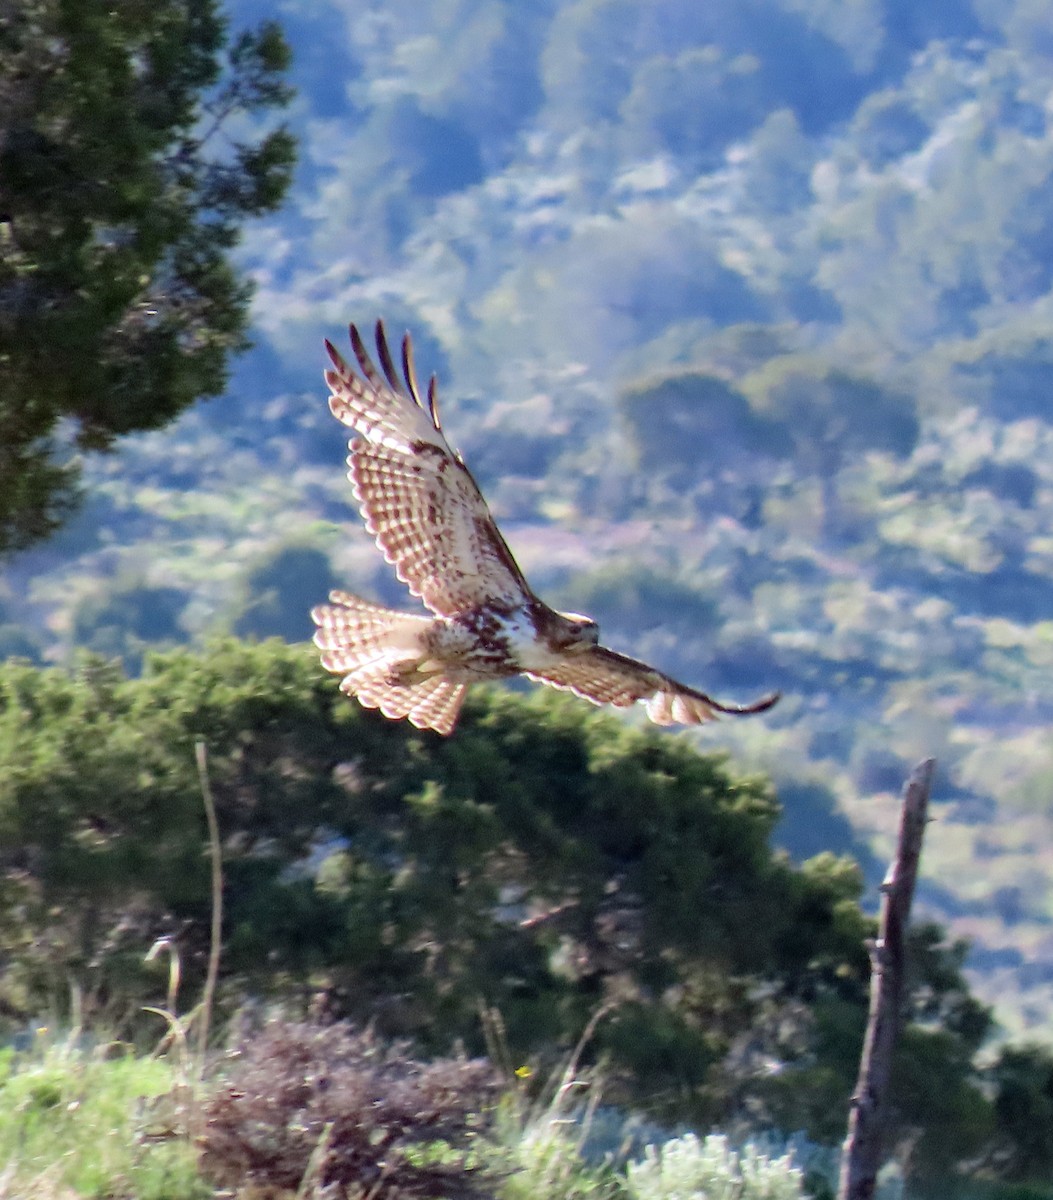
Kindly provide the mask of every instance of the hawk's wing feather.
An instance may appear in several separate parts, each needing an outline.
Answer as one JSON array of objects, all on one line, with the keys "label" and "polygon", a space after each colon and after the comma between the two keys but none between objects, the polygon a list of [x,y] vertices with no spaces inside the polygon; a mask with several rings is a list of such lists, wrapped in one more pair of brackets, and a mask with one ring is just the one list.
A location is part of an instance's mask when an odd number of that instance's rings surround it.
[{"label": "hawk's wing feather", "polygon": [[488,602],[519,606],[533,596],[467,467],[446,440],[439,423],[435,378],[430,380],[426,401],[419,391],[409,336],[404,337],[402,348],[403,377],[398,374],[380,321],[375,334],[382,372],[377,370],[355,325],[349,330],[360,373],[356,373],[330,343],[325,343],[335,368],[326,372],[332,414],[360,435],[350,441],[349,472],[366,526],[400,579],[436,614],[448,617]]},{"label": "hawk's wing feather", "polygon": [[627,707],[639,701],[645,701],[649,718],[658,725],[685,724],[701,724],[722,714],[744,715],[765,711],[776,703],[779,694],[769,695],[751,704],[740,706],[724,704],[635,659],[602,646],[595,646],[565,656],[563,661],[546,668],[543,673],[529,673],[529,678],[571,692],[596,704],[610,704],[616,707]]},{"label": "hawk's wing feather", "polygon": [[444,735],[451,733],[460,711],[467,689],[465,684],[451,681],[441,675],[410,685],[404,685],[391,678],[390,672],[378,667],[366,667],[344,678],[340,686],[346,694],[355,696],[364,707],[377,708],[386,716],[392,719],[408,718],[412,725],[422,729],[433,729]]}]

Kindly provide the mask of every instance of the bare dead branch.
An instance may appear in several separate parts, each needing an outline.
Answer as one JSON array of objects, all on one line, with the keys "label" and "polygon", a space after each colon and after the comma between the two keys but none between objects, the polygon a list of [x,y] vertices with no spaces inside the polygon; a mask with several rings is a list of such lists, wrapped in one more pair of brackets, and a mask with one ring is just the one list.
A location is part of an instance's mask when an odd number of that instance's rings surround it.
[{"label": "bare dead branch", "polygon": [[896,852],[883,883],[878,938],[869,947],[872,966],[869,1015],[856,1088],[853,1096],[839,1179],[838,1200],[873,1200],[880,1161],[894,1047],[901,1028],[905,982],[905,941],[927,816],[927,809],[935,759],[926,759],[915,767],[905,785]]}]

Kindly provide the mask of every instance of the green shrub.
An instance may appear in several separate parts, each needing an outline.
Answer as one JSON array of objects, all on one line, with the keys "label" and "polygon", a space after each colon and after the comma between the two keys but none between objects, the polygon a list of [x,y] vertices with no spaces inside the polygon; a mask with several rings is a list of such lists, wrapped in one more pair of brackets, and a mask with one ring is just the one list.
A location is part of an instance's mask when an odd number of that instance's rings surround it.
[{"label": "green shrub", "polygon": [[800,1200],[804,1196],[803,1173],[789,1153],[774,1159],[750,1144],[737,1151],[724,1135],[712,1134],[701,1140],[691,1133],[667,1142],[660,1147],[648,1146],[643,1160],[627,1165],[627,1189],[632,1200]]},{"label": "green shrub", "polygon": [[618,1178],[608,1167],[590,1165],[582,1156],[583,1127],[579,1122],[556,1111],[540,1113],[522,1125],[517,1125],[507,1139],[507,1174],[500,1191],[501,1200],[611,1200],[623,1193]]}]

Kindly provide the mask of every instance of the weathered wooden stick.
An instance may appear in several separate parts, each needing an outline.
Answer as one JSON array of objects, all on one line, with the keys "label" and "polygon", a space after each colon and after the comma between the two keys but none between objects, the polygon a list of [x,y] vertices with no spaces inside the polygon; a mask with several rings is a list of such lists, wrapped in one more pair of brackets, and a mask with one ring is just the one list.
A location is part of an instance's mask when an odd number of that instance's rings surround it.
[{"label": "weathered wooden stick", "polygon": [[879,1168],[894,1048],[902,1023],[905,980],[905,937],[918,869],[935,760],[927,759],[915,766],[905,786],[896,853],[883,882],[878,939],[869,946],[872,966],[869,1014],[856,1089],[852,1099],[846,1140],[843,1149],[837,1200],[872,1200]]}]

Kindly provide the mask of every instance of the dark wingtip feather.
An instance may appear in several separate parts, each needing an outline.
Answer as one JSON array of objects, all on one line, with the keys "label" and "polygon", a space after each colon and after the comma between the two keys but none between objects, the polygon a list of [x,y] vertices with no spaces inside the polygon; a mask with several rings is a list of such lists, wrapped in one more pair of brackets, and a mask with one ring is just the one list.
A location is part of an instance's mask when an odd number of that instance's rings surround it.
[{"label": "dark wingtip feather", "polygon": [[725,705],[712,700],[709,701],[716,711],[730,715],[750,715],[760,713],[771,709],[781,698],[781,692],[774,692],[752,703],[744,705]]},{"label": "dark wingtip feather", "polygon": [[412,341],[408,331],[402,339],[402,358],[403,372],[412,397],[418,406],[423,408],[423,404],[416,375]]},{"label": "dark wingtip feather", "polygon": [[397,374],[386,336],[383,321],[378,319],[375,330],[375,337],[378,353],[383,371],[390,386],[396,393],[405,394],[405,390]]},{"label": "dark wingtip feather", "polygon": [[350,339],[358,362],[363,371],[368,377],[370,373],[375,373],[375,369],[365,344],[356,325],[352,322],[349,326]]},{"label": "dark wingtip feather", "polygon": [[329,357],[338,371],[347,371],[347,365],[345,360],[335,346],[329,339],[325,339],[324,344]]},{"label": "dark wingtip feather", "polygon": [[433,424],[437,430],[441,430],[441,424],[438,409],[437,378],[434,374],[430,377],[427,395],[428,409]]}]

